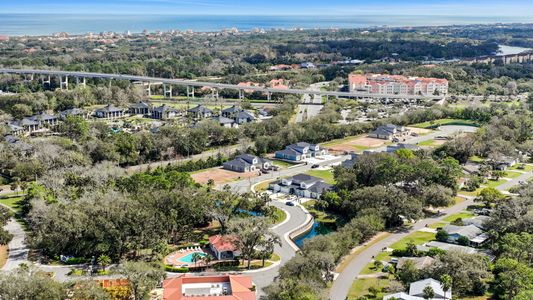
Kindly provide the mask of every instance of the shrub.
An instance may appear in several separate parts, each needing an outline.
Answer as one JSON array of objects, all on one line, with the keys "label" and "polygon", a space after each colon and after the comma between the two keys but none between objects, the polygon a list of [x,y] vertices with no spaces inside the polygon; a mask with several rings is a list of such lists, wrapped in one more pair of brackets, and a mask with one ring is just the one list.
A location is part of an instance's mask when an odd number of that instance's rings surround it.
[{"label": "shrub", "polygon": [[464,246],[468,246],[470,242],[468,238],[464,236],[460,236],[457,240],[458,244]]},{"label": "shrub", "polygon": [[70,258],[65,261],[65,264],[70,265],[77,264],[81,264],[86,262],[87,260],[85,258],[81,257],[77,258]]},{"label": "shrub", "polygon": [[185,273],[189,272],[189,268],[187,267],[175,267],[171,265],[165,265],[165,271],[169,272],[178,273]]},{"label": "shrub", "polygon": [[436,239],[441,242],[446,242],[448,240],[449,236],[447,232],[443,230],[438,230],[436,234]]}]

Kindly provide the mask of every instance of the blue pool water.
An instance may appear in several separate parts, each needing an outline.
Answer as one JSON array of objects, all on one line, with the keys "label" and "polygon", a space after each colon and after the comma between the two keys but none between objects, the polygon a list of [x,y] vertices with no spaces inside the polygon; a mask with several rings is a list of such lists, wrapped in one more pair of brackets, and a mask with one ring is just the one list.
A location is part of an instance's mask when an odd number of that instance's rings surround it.
[{"label": "blue pool water", "polygon": [[201,258],[202,257],[206,256],[206,254],[201,252],[192,252],[194,253],[189,253],[189,254],[185,256],[178,260],[185,263],[191,263],[193,262],[192,259],[193,254],[196,253],[200,254]]},{"label": "blue pool water", "polygon": [[311,228],[307,233],[296,238],[294,241],[297,246],[301,248],[303,244],[305,241],[318,235],[322,235],[330,233],[333,229],[317,222],[314,222],[312,227]]}]

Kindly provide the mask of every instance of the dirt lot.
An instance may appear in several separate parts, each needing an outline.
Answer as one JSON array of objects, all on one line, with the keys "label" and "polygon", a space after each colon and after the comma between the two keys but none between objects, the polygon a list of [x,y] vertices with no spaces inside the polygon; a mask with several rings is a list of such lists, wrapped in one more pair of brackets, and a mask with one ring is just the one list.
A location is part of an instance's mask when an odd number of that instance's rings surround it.
[{"label": "dirt lot", "polygon": [[406,127],[412,132],[414,132],[420,135],[428,134],[429,133],[433,131],[429,129],[428,129],[413,127]]},{"label": "dirt lot", "polygon": [[209,180],[209,179],[213,179],[216,185],[225,183],[240,179],[250,178],[259,175],[255,172],[242,173],[225,170],[221,168],[213,168],[194,173],[190,176],[198,183],[202,184],[206,184]]},{"label": "dirt lot", "polygon": [[367,136],[362,136],[358,137],[355,137],[351,139],[347,139],[343,141],[340,141],[331,145],[327,144],[323,146],[327,148],[331,151],[334,152],[355,151],[360,150],[360,151],[383,146],[386,142],[386,140],[379,139],[375,138],[371,138]]}]

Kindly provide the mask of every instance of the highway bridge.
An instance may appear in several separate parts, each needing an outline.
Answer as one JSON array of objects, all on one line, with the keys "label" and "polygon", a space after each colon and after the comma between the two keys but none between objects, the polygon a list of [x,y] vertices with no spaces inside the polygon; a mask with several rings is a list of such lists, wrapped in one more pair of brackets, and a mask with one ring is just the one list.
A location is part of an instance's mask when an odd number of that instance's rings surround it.
[{"label": "highway bridge", "polygon": [[85,78],[92,78],[118,80],[125,80],[142,84],[148,86],[147,91],[149,92],[151,84],[164,84],[165,96],[169,94],[173,85],[183,86],[187,86],[187,97],[194,96],[194,87],[207,87],[213,89],[218,97],[218,90],[223,89],[238,90],[240,99],[244,99],[244,91],[251,91],[265,93],[269,101],[272,94],[315,95],[330,97],[355,98],[376,98],[399,99],[421,99],[442,100],[444,96],[433,96],[390,94],[378,94],[363,92],[347,92],[325,91],[313,91],[298,89],[281,89],[253,86],[241,86],[233,84],[195,81],[196,80],[176,79],[162,78],[120,74],[115,74],[69,71],[48,70],[30,69],[0,69],[0,74],[16,74],[30,77],[29,81],[34,79],[34,75],[47,76],[47,79],[43,79],[43,83],[50,83],[50,76],[58,77],[61,89],[68,89],[68,78],[74,78],[79,85],[80,82],[85,85]]}]

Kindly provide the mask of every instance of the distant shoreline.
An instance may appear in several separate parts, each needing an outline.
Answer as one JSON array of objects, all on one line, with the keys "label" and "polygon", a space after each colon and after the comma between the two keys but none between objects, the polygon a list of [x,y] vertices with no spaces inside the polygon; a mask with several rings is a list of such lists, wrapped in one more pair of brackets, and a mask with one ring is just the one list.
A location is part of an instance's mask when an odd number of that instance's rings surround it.
[{"label": "distant shoreline", "polygon": [[419,15],[362,15],[340,16],[320,16],[304,15],[290,16],[286,15],[278,16],[250,16],[238,15],[234,16],[218,15],[118,15],[110,14],[104,15],[82,14],[20,14],[0,13],[0,35],[6,35],[11,37],[34,36],[51,36],[55,33],[65,32],[73,36],[85,35],[90,32],[97,34],[101,32],[109,32],[122,33],[129,31],[134,34],[142,33],[144,29],[153,32],[159,30],[163,32],[174,30],[183,32],[189,30],[200,33],[211,33],[233,28],[241,32],[249,32],[255,29],[268,31],[273,30],[287,30],[300,29],[304,30],[321,29],[364,29],[416,27],[461,26],[481,26],[502,24],[519,26],[533,23],[533,17],[473,17],[433,15],[429,16]]}]

